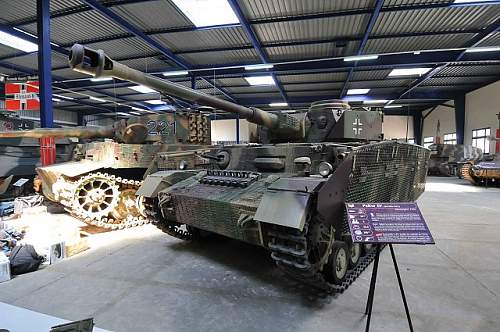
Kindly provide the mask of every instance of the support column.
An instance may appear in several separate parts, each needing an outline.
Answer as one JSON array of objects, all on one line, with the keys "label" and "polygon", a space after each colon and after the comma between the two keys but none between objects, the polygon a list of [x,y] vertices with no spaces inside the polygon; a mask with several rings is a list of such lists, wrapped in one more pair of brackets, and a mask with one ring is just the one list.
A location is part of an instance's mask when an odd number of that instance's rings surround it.
[{"label": "support column", "polygon": [[[42,128],[49,128],[53,127],[52,88],[51,63],[50,25],[50,0],[37,0],[37,31],[38,37],[37,41],[38,45],[38,65],[39,87],[40,113],[40,122]],[[40,150],[41,162],[43,166],[55,163],[56,159],[56,149],[54,137],[44,137],[40,139]]]},{"label": "support column", "polygon": [[415,111],[413,114],[413,123],[414,135],[415,143],[419,145],[422,145],[422,134],[423,122],[422,113],[419,111]]},{"label": "support column", "polygon": [[191,87],[192,89],[196,89],[196,77],[195,75],[191,75]]},{"label": "support column", "polygon": [[236,123],[236,143],[239,144],[240,142],[240,123],[239,119],[240,121],[239,115],[237,115],[235,123]]},{"label": "support column", "polygon": [[456,132],[457,144],[464,144],[465,122],[465,106],[466,98],[465,94],[458,96],[454,99],[455,111],[455,118]]}]

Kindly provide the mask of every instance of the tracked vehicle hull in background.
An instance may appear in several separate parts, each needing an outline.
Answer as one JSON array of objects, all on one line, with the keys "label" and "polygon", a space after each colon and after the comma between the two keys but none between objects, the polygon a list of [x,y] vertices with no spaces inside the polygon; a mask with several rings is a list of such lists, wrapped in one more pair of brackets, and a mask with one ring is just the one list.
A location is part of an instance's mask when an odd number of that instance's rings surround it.
[{"label": "tracked vehicle hull in background", "polygon": [[481,149],[469,145],[455,144],[432,144],[429,148],[431,151],[429,163],[429,175],[446,176],[455,176],[462,177],[462,167],[463,165],[479,161],[482,157],[482,153]]},{"label": "tracked vehicle hull in background", "polygon": [[468,180],[471,184],[475,185],[494,186],[500,186],[500,154],[494,154],[496,155],[485,157],[482,161],[474,163],[466,163],[462,168],[462,175],[464,179]]}]

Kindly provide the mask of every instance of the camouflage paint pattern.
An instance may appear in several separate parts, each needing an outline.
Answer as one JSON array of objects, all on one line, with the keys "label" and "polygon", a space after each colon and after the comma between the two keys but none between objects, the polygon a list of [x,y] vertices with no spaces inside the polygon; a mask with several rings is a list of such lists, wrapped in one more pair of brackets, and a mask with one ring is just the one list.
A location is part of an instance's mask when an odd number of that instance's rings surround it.
[{"label": "camouflage paint pattern", "polygon": [[461,174],[460,168],[464,163],[477,161],[481,159],[482,155],[481,149],[469,145],[449,144],[433,144],[428,148],[431,150],[429,166],[429,175],[437,175],[448,176]]}]

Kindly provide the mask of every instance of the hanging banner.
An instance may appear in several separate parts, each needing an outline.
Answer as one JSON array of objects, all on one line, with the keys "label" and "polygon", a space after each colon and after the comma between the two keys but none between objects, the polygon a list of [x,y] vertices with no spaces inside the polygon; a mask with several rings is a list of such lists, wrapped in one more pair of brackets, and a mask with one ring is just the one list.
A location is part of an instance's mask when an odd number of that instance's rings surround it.
[{"label": "hanging banner", "polygon": [[30,110],[39,110],[40,105],[38,96],[39,90],[39,81],[26,81],[22,82],[5,82],[5,109],[9,111]]}]

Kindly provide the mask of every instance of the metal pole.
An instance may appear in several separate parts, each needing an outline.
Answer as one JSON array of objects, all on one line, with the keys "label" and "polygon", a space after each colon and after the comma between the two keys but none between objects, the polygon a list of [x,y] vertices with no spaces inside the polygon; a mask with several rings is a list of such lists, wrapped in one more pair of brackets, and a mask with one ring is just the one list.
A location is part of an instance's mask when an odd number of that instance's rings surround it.
[{"label": "metal pole", "polygon": [[370,285],[369,294],[367,304],[365,310],[365,315],[368,315],[365,331],[368,332],[370,327],[371,316],[373,304],[374,294],[375,290],[378,267],[380,251],[380,246],[378,243],[376,246],[376,253],[375,258]]},{"label": "metal pole", "polygon": [[51,62],[50,26],[50,0],[37,0],[37,17],[38,49],[38,63],[40,111],[40,115],[41,127],[45,128],[49,128],[53,127],[52,91]]},{"label": "metal pole", "polygon": [[406,315],[408,322],[410,331],[413,332],[413,328],[411,319],[405,294],[404,290],[399,271],[395,255],[392,244],[388,244],[391,252],[392,259],[396,273],[401,294],[405,309]]}]

